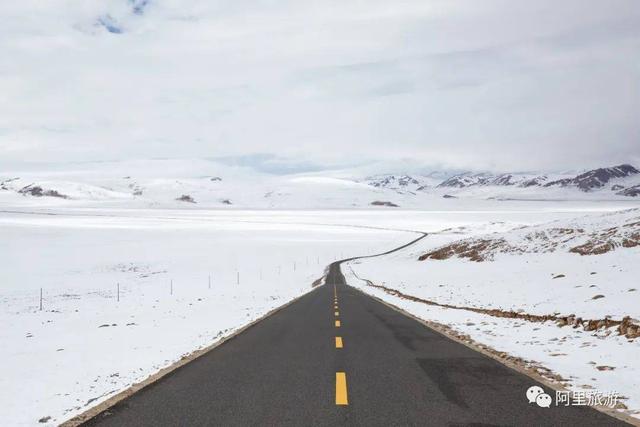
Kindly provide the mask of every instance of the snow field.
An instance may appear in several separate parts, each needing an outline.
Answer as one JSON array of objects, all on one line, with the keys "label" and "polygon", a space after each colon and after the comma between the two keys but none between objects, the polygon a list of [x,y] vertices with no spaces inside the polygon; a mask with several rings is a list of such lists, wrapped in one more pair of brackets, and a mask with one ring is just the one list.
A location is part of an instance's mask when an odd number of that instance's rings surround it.
[{"label": "snow field", "polygon": [[[285,218],[267,217],[258,223],[240,214],[230,217],[201,214],[196,218],[165,212],[139,212],[133,216],[117,216],[113,214],[2,215],[0,251],[3,267],[0,273],[0,341],[5,344],[0,351],[4,374],[0,378],[0,417],[5,425],[37,425],[40,418],[51,417],[46,425],[58,424],[178,360],[184,355],[212,344],[272,310],[311,290],[313,282],[322,277],[326,266],[337,258],[378,251],[404,243],[413,233],[327,225],[293,224]],[[43,311],[38,310],[40,287],[43,291]]]}]

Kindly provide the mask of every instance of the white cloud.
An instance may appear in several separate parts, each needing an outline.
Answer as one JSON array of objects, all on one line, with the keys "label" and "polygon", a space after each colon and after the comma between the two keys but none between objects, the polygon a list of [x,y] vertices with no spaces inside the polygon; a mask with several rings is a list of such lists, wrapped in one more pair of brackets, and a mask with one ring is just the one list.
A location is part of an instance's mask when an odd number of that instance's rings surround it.
[{"label": "white cloud", "polygon": [[[636,1],[461,1],[281,1],[204,1],[152,0],[145,4],[123,0],[33,0],[0,4],[0,94],[0,161],[32,160],[43,161],[93,160],[135,157],[213,157],[270,153],[316,163],[409,158],[456,167],[519,169],[593,166],[637,159],[640,154],[639,93],[640,4]],[[105,22],[123,32],[108,32]]]}]

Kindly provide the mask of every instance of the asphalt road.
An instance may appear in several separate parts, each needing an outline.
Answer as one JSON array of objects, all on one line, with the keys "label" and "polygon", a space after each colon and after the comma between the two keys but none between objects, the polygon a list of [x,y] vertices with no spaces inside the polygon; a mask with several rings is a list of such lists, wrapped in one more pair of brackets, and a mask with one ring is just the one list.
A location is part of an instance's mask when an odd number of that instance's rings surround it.
[{"label": "asphalt road", "polygon": [[592,409],[576,406],[543,408],[528,403],[524,392],[535,383],[532,379],[441,335],[370,297],[346,285],[337,263],[331,266],[327,283],[196,360],[180,368],[89,421],[84,425],[117,426],[451,426],[610,426],[626,424]]}]

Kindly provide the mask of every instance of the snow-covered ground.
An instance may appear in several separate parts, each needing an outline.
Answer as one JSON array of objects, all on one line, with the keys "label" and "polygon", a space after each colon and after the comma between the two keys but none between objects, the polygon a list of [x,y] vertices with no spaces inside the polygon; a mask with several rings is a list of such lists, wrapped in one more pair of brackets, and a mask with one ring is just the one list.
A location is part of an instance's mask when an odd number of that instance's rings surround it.
[{"label": "snow-covered ground", "polygon": [[[4,370],[0,380],[0,419],[3,425],[35,425],[42,417],[51,417],[48,424],[57,424],[196,350],[211,344],[271,310],[312,289],[312,283],[323,276],[325,267],[336,258],[383,250],[413,239],[414,233],[366,228],[311,224],[315,220],[289,213],[256,215],[251,213],[180,212],[156,211],[116,212],[94,211],[47,214],[0,214],[0,258],[2,262],[0,273],[0,359]],[[39,310],[40,287],[43,291],[43,311]]]},{"label": "snow-covered ground", "polygon": [[[472,225],[453,228],[429,235],[415,245],[390,255],[353,261],[344,267],[350,284],[400,307],[421,318],[446,325],[478,342],[494,349],[548,368],[563,378],[561,382],[573,389],[595,389],[605,392],[619,392],[623,403],[638,414],[640,410],[640,368],[637,364],[640,351],[640,331],[632,327],[626,336],[618,334],[617,325],[588,331],[587,321],[621,320],[628,315],[632,324],[638,325],[640,317],[640,208],[612,213],[584,215],[529,227],[510,227],[505,223],[496,223],[481,227]],[[557,320],[541,322],[526,315],[552,316]],[[516,312],[519,318],[504,318],[500,312]],[[566,322],[566,317],[578,326],[558,326]],[[594,254],[580,255],[588,247]],[[406,297],[416,297],[424,301],[416,301]]]},{"label": "snow-covered ground", "polygon": [[[298,296],[312,289],[312,283],[322,276],[327,265],[336,259],[382,252],[414,239],[417,231],[434,232],[453,228],[453,232],[432,237],[442,243],[451,239],[583,215],[617,211],[628,203],[573,202],[569,203],[496,201],[460,201],[453,210],[435,206],[430,210],[276,210],[204,209],[198,206],[179,209],[124,208],[85,200],[82,204],[60,205],[44,203],[3,203],[0,209],[0,258],[3,262],[0,272],[0,339],[3,344],[0,355],[4,373],[0,378],[0,417],[5,425],[32,425],[49,416],[48,424],[60,423],[180,359],[184,355],[209,345]],[[385,280],[385,274],[401,275],[408,264],[427,265],[413,260],[403,262],[403,253],[389,257],[388,272],[376,270],[371,280]],[[452,321],[473,316],[451,312]],[[486,327],[496,334],[509,333],[509,329]],[[39,309],[40,288],[43,292],[43,311]],[[417,274],[417,270],[407,273],[407,283]],[[608,277],[604,269],[596,277]]]}]

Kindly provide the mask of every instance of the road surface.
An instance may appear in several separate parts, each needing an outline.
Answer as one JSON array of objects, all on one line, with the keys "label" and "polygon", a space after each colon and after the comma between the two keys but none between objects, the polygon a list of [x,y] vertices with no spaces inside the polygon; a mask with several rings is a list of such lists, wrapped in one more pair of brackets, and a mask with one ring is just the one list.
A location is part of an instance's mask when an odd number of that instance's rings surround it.
[{"label": "road surface", "polygon": [[626,424],[587,407],[560,407],[542,408],[528,402],[524,392],[535,383],[532,379],[436,332],[353,288],[348,287],[337,263],[332,265],[325,284],[201,357],[175,371],[85,423],[89,426],[450,426],[617,426]]}]

